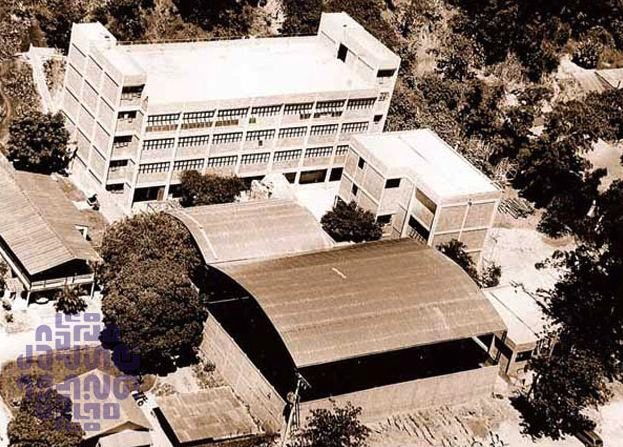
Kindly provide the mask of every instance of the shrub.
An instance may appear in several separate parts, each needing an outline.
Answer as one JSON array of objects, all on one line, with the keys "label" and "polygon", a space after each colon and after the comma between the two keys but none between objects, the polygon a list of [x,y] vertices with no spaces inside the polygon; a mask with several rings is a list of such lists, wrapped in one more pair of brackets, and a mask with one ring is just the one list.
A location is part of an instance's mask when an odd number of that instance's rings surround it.
[{"label": "shrub", "polygon": [[371,212],[360,208],[353,200],[349,203],[339,200],[332,209],[322,217],[321,222],[323,228],[336,242],[351,241],[357,243],[367,241],[372,241],[380,239],[382,235],[382,226],[376,222],[375,217]]},{"label": "shrub", "polygon": [[77,287],[68,287],[66,286],[55,295],[55,311],[70,315],[75,315],[86,310],[87,308],[87,302],[79,295]]}]

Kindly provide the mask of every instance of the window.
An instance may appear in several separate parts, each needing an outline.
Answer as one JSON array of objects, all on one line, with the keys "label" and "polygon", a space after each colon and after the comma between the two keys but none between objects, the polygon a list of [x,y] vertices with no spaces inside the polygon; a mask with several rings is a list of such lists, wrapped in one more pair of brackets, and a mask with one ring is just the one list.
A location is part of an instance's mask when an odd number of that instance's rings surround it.
[{"label": "window", "polygon": [[368,109],[372,108],[377,98],[358,98],[356,99],[349,99],[347,106],[347,110],[355,110]]},{"label": "window", "polygon": [[305,158],[329,157],[331,156],[333,149],[330,145],[326,147],[310,148],[306,149],[305,156]]},{"label": "window", "polygon": [[274,129],[271,129],[267,130],[248,131],[246,135],[246,141],[253,141],[266,140],[273,139],[275,134],[275,130]]},{"label": "window", "polygon": [[125,167],[128,165],[128,160],[111,160],[109,166],[109,170],[115,172],[113,171],[118,171],[120,168]]},{"label": "window", "polygon": [[300,173],[299,184],[303,184],[320,183],[325,181],[327,170],[323,168],[323,170],[304,171]]},{"label": "window", "polygon": [[281,112],[282,105],[271,105],[267,106],[261,106],[253,107],[251,111],[251,115],[260,117],[273,116],[279,115]]},{"label": "window", "polygon": [[397,179],[388,179],[385,184],[385,188],[388,189],[395,188],[399,188],[400,186],[401,179],[399,178],[395,178]]},{"label": "window", "polygon": [[337,181],[341,180],[343,172],[343,168],[339,167],[340,168],[333,168],[330,173],[330,177],[329,180],[330,182]]},{"label": "window", "polygon": [[296,160],[300,159],[300,158],[302,154],[302,150],[301,149],[297,149],[295,150],[279,151],[275,152],[273,160],[275,161],[273,162],[285,161]]},{"label": "window", "polygon": [[243,132],[236,132],[235,133],[231,133],[217,134],[213,135],[213,141],[212,139],[214,145],[223,144],[234,143],[242,141]]},{"label": "window", "polygon": [[[140,98],[143,90],[143,86],[126,86],[122,88],[121,99],[124,100],[131,100]],[[95,64],[99,66],[97,63]]]},{"label": "window", "polygon": [[342,133],[362,133],[367,131],[368,129],[369,124],[366,120],[366,122],[346,123],[342,124]]},{"label": "window", "polygon": [[176,124],[179,118],[180,114],[179,113],[175,114],[168,114],[152,115],[148,116],[147,122],[148,126],[156,126]]},{"label": "window", "polygon": [[383,119],[383,115],[374,115],[373,121],[377,124]]},{"label": "window", "polygon": [[386,215],[379,215],[376,220],[378,224],[383,225],[387,225],[391,223],[392,218],[392,214],[388,214]]},{"label": "window", "polygon": [[188,112],[184,113],[182,120],[182,129],[190,128],[207,127],[211,125],[215,113],[214,109],[209,111],[193,112]]},{"label": "window", "polygon": [[394,69],[382,69],[377,71],[377,78],[387,78],[392,77],[395,73],[396,70]]},{"label": "window", "polygon": [[137,111],[125,111],[123,112],[119,112],[118,115],[118,120],[123,121],[131,121],[135,119],[137,115]]},{"label": "window", "polygon": [[321,101],[317,102],[316,107],[316,112],[325,112],[340,111],[344,108],[345,100],[332,100],[330,101]]},{"label": "window", "polygon": [[236,164],[238,156],[234,155],[235,156],[228,156],[209,158],[207,162],[207,167],[213,167],[232,166]]},{"label": "window", "polygon": [[284,128],[279,130],[278,138],[298,138],[303,137],[306,135],[307,131],[307,127],[294,127],[292,128]]},{"label": "window", "polygon": [[358,164],[358,168],[363,170],[366,164],[365,160],[361,157],[359,157]]},{"label": "window", "polygon": [[352,195],[357,196],[358,191],[359,189],[357,185],[353,184],[351,188],[351,191]]},{"label": "window", "polygon": [[529,351],[524,351],[517,353],[515,360],[517,362],[521,362],[529,360],[532,356],[532,350],[527,350]]},{"label": "window", "polygon": [[140,164],[138,172],[142,174],[165,172],[169,170],[170,162],[163,162],[159,163]]},{"label": "window", "polygon": [[379,101],[381,102],[386,101],[389,97],[389,92],[381,92],[379,96]]},{"label": "window", "polygon": [[245,165],[250,164],[261,164],[268,163],[270,157],[270,153],[260,153],[256,154],[243,154],[241,160],[241,164]]},{"label": "window", "polygon": [[200,171],[203,167],[204,163],[204,159],[194,159],[190,160],[186,160],[178,161],[174,162],[173,169],[175,171],[179,171],[196,170]]},{"label": "window", "polygon": [[437,205],[426,195],[419,189],[416,189],[416,194],[415,196],[418,201],[432,213],[434,214],[436,211]]},{"label": "window", "polygon": [[234,109],[227,109],[219,110],[217,116],[220,119],[227,120],[231,120],[243,118],[247,115],[248,108],[238,108]]},{"label": "window", "polygon": [[313,107],[313,103],[302,103],[290,104],[286,104],[284,108],[284,114],[287,115],[306,114],[310,113]]},{"label": "window", "polygon": [[209,142],[209,135],[200,135],[196,136],[180,137],[179,140],[179,147],[187,147],[207,145]]},{"label": "window", "polygon": [[328,125],[320,125],[312,126],[311,132],[310,135],[314,136],[323,135],[327,135],[336,134],[338,130],[338,124],[330,124]]},{"label": "window", "polygon": [[347,145],[338,145],[336,149],[336,156],[340,156],[344,155],[348,152],[349,146]]},{"label": "window", "polygon": [[120,148],[129,146],[132,141],[133,137],[130,135],[126,136],[115,136],[113,140],[113,147],[116,148]]},{"label": "window", "polygon": [[340,44],[339,48],[338,49],[337,58],[345,63],[348,52],[348,49],[344,44]]},{"label": "window", "polygon": [[167,138],[165,139],[145,140],[143,144],[143,150],[155,150],[168,149],[174,146],[174,138]]}]

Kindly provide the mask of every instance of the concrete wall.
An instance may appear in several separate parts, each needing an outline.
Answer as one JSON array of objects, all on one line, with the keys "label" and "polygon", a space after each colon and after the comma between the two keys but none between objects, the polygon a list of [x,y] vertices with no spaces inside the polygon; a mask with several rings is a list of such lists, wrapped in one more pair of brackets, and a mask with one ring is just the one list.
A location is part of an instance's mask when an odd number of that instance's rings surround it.
[{"label": "concrete wall", "polygon": [[[343,405],[350,401],[355,407],[360,406],[363,410],[361,419],[364,424],[379,421],[393,414],[405,413],[424,408],[442,405],[455,405],[489,395],[493,392],[494,385],[498,372],[498,366],[494,365],[473,370],[396,384],[346,394],[334,397],[337,404]],[[301,421],[303,422],[312,409],[321,408],[329,408],[331,404],[328,399],[301,403]]]},{"label": "concrete wall", "polygon": [[216,365],[216,368],[238,396],[250,407],[251,413],[263,423],[267,431],[277,432],[281,429],[284,422],[283,412],[285,407],[285,403],[275,390],[221,326],[214,317],[210,316],[205,325],[200,352],[203,357]]}]

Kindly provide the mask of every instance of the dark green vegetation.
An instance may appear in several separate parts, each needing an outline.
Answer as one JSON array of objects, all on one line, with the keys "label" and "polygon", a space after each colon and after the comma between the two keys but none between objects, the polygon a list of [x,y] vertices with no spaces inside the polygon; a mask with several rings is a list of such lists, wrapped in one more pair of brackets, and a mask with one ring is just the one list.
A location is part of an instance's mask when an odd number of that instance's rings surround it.
[{"label": "dark green vegetation", "polygon": [[80,290],[76,287],[71,287],[65,286],[63,289],[56,293],[54,306],[56,311],[69,315],[75,315],[86,310],[87,308],[87,303],[80,295]]},{"label": "dark green vegetation", "polygon": [[294,433],[293,440],[289,443],[289,447],[364,447],[368,445],[367,440],[370,434],[370,430],[359,421],[362,409],[358,407],[354,407],[349,403],[342,407],[333,402],[331,409],[320,409],[312,410],[311,414],[306,421],[305,427]]},{"label": "dark green vegetation", "polygon": [[104,285],[102,307],[105,322],[110,331],[118,330],[119,342],[139,358],[138,373],[168,371],[193,359],[195,349],[201,342],[204,322],[207,315],[198,291],[191,281],[200,264],[200,256],[186,228],[174,218],[164,213],[140,215],[117,222],[107,229],[101,247],[101,255],[104,262],[100,270],[100,278]]},{"label": "dark green vegetation", "polygon": [[380,239],[382,235],[382,226],[376,222],[375,217],[372,213],[359,207],[354,201],[347,203],[340,200],[335,205],[332,210],[329,211],[322,217],[321,222],[323,228],[336,242],[353,242],[357,243],[367,241],[372,241]]},{"label": "dark green vegetation", "polygon": [[501,274],[501,270],[500,266],[494,263],[486,268],[479,275],[476,265],[471,257],[466,251],[466,245],[458,240],[454,239],[446,243],[441,244],[436,248],[456,263],[470,276],[475,283],[484,288],[498,286]]},{"label": "dark green vegetation", "polygon": [[236,176],[221,176],[210,174],[203,175],[196,171],[186,171],[181,174],[180,193],[181,195],[180,202],[184,207],[193,206],[220,204],[233,202],[246,187],[242,180]]}]

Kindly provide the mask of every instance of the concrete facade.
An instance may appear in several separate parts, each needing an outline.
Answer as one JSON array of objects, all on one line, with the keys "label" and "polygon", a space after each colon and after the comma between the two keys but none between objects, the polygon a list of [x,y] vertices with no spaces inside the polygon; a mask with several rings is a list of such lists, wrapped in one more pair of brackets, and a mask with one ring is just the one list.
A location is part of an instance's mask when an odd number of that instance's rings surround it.
[{"label": "concrete facade", "polygon": [[401,60],[344,13],[323,14],[317,36],[178,43],[133,44],[119,41],[99,23],[73,25],[64,84],[62,109],[76,146],[76,155],[72,168],[88,191],[114,194],[123,209],[129,210],[133,202],[164,199],[175,196],[180,173],[190,169],[252,178],[275,172],[283,173],[293,184],[340,180],[351,135],[382,132]]},{"label": "concrete facade", "polygon": [[430,130],[421,129],[407,132],[390,132],[380,135],[358,136],[352,139],[337,197],[347,202],[354,200],[359,206],[372,212],[384,226],[384,236],[388,238],[412,237],[430,246],[435,246],[456,238],[466,244],[468,253],[478,262],[489,230],[493,223],[501,192],[491,181]]}]

